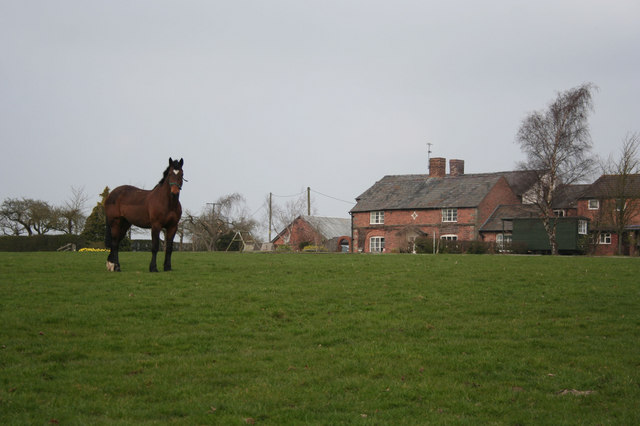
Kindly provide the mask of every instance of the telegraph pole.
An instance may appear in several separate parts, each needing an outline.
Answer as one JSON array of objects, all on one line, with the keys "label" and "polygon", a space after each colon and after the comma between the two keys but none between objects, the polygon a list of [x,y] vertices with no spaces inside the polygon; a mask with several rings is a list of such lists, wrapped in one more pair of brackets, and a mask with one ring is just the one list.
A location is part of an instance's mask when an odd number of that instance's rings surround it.
[{"label": "telegraph pole", "polygon": [[267,241],[271,242],[272,221],[272,194],[270,191],[269,196],[269,207],[268,205],[269,213],[268,211],[269,219],[269,232],[268,230],[269,240]]},{"label": "telegraph pole", "polygon": [[311,204],[310,197],[310,187],[307,187],[307,214],[309,217],[311,212],[310,208]]}]

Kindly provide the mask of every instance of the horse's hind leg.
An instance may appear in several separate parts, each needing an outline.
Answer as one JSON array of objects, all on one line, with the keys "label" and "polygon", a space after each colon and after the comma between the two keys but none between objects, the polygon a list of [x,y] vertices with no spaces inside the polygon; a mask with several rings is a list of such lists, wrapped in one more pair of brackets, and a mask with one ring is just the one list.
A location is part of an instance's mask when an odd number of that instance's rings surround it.
[{"label": "horse's hind leg", "polygon": [[158,272],[156,260],[159,249],[159,234],[162,227],[152,226],[152,256],[151,261],[149,267],[149,272]]},{"label": "horse's hind leg", "polygon": [[113,271],[120,272],[120,267],[118,257],[118,246],[114,238],[111,242],[110,252],[108,256],[107,263],[107,270],[113,272]]},{"label": "horse's hind leg", "polygon": [[121,241],[123,240],[130,225],[125,219],[121,218],[113,221],[110,227],[111,237],[111,242],[110,253],[107,262],[107,269],[110,271],[115,271],[120,272],[121,270],[119,259],[119,246]]}]

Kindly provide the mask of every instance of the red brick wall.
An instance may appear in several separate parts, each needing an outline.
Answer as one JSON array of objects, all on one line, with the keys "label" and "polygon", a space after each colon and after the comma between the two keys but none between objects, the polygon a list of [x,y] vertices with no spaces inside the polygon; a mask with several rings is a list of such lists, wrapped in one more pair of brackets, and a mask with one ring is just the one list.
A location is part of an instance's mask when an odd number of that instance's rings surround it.
[{"label": "red brick wall", "polygon": [[[456,234],[459,240],[476,240],[477,228],[477,214],[475,208],[458,208],[458,222],[442,222],[442,209],[416,210],[403,210],[385,211],[384,225],[370,225],[370,213],[353,213],[354,239],[353,243],[355,251],[370,252],[369,243],[371,237],[385,237],[385,252],[396,252],[407,248],[407,234],[411,234],[418,230],[430,236],[436,235],[436,237],[449,234]],[[416,212],[415,219],[412,215]]]},{"label": "red brick wall", "polygon": [[287,244],[286,237],[291,233],[288,244],[294,250],[299,250],[299,244],[303,242],[310,242],[313,244],[318,245],[322,244],[322,238],[307,222],[298,218],[293,223],[289,229],[283,231],[281,236],[274,240],[274,246],[278,246]]},{"label": "red brick wall", "polygon": [[617,250],[618,238],[617,234],[611,232],[611,244],[596,244],[594,250],[594,254],[600,256],[611,256],[617,254]]},{"label": "red brick wall", "polygon": [[508,184],[505,178],[501,177],[478,207],[478,228],[483,225],[493,212],[498,205],[503,205],[520,204],[520,200]]}]

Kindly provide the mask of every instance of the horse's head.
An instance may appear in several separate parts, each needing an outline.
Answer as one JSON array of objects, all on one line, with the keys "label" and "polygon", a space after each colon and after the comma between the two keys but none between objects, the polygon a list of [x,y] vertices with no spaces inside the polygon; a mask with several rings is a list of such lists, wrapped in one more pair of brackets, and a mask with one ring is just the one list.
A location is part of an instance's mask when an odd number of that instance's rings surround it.
[{"label": "horse's head", "polygon": [[182,187],[184,179],[183,176],[183,169],[182,169],[184,162],[182,158],[178,161],[179,160],[172,160],[172,158],[169,158],[169,164],[165,177],[169,184],[172,195],[178,196]]}]

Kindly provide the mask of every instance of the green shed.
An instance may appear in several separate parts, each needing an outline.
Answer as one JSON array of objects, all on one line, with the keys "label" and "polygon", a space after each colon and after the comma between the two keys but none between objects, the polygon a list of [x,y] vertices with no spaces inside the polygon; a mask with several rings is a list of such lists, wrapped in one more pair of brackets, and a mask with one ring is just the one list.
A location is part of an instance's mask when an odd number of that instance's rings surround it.
[{"label": "green shed", "polygon": [[[523,247],[532,252],[549,252],[551,249],[548,237],[541,219],[537,218],[513,218],[513,224],[512,239],[513,243]],[[582,251],[582,243],[583,236],[587,234],[588,219],[581,217],[558,217],[552,219],[557,221],[556,236],[559,252],[574,253]]]}]

